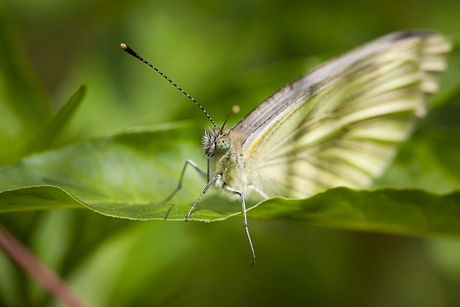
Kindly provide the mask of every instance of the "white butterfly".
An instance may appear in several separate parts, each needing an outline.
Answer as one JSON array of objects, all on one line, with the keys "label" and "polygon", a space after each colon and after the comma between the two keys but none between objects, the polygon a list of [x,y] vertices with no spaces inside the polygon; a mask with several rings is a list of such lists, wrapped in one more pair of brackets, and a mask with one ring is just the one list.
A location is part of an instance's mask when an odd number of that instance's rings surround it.
[{"label": "white butterfly", "polygon": [[265,199],[271,196],[281,196],[295,198],[303,198],[336,186],[359,188],[369,186],[373,179],[381,175],[395,154],[397,145],[407,139],[413,129],[416,119],[426,114],[425,95],[437,91],[437,79],[446,66],[445,59],[451,47],[449,42],[440,35],[429,31],[404,31],[390,34],[334,58],[307,73],[285,86],[261,103],[235,126],[229,130],[217,127],[211,118],[197,102],[156,68],[144,60],[123,43],[123,49],[148,64],[197,104],[211,121],[214,127],[204,133],[201,146],[208,159],[208,171],[203,171],[190,159],[184,166],[178,187],[166,201],[170,199],[179,189],[188,163],[208,177],[208,183],[187,216],[187,221],[196,204],[212,184],[226,196],[242,200],[244,224],[255,264],[255,255],[247,225],[245,195],[253,191]]}]

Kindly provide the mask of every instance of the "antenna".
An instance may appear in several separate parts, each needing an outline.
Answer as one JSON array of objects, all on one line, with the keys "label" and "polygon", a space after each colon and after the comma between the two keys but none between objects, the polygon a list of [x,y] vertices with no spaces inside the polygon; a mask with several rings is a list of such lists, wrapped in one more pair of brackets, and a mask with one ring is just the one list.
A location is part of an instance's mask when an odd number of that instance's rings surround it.
[{"label": "antenna", "polygon": [[236,114],[239,113],[240,109],[241,108],[237,105],[234,105],[232,108],[231,112],[228,114],[220,130],[221,134],[223,133],[225,126],[229,118],[232,114]]},{"label": "antenna", "polygon": [[154,66],[145,60],[140,56],[133,50],[125,44],[121,42],[121,48],[131,55],[135,57],[152,68],[163,77],[167,80],[185,95],[190,99],[204,112],[207,117],[211,122],[216,129],[218,129],[216,125],[210,116],[200,104],[169,78],[163,73]]}]

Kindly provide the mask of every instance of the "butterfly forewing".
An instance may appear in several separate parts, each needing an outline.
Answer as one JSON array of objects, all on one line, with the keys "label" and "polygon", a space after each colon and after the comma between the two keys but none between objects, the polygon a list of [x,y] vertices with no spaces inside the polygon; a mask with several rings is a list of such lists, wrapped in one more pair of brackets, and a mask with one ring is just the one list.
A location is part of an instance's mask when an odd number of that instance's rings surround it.
[{"label": "butterfly forewing", "polygon": [[264,190],[269,196],[305,197],[326,189],[337,186],[362,187],[369,185],[375,177],[379,176],[394,156],[397,144],[405,140],[412,130],[417,117],[425,115],[424,95],[436,90],[438,76],[445,67],[445,56],[450,48],[449,43],[440,35],[429,32],[402,32],[391,34],[329,61],[286,86],[262,103],[231,130],[247,137],[242,147],[246,158],[245,173],[251,183]]}]

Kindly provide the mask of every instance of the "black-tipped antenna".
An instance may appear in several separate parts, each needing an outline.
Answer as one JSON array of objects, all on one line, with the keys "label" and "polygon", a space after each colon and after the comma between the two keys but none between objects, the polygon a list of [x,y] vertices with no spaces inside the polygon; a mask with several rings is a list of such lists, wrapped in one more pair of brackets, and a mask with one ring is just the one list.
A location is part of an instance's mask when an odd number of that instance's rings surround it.
[{"label": "black-tipped antenna", "polygon": [[154,66],[145,60],[140,56],[133,50],[125,44],[121,42],[121,48],[131,55],[135,57],[152,68],[163,77],[167,80],[185,95],[190,99],[204,112],[207,117],[211,122],[216,129],[218,129],[216,125],[210,116],[200,104],[192,97],[188,94],[163,73]]}]

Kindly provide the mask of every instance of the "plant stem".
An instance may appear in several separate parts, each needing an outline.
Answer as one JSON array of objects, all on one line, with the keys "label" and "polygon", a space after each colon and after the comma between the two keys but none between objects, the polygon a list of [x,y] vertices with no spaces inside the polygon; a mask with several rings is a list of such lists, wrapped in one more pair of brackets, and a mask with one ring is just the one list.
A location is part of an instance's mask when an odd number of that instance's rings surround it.
[{"label": "plant stem", "polygon": [[42,264],[29,249],[20,242],[12,235],[0,224],[0,249],[21,269],[37,281],[57,300],[67,306],[74,307],[89,307],[89,305],[76,295],[65,283],[62,279]]}]

